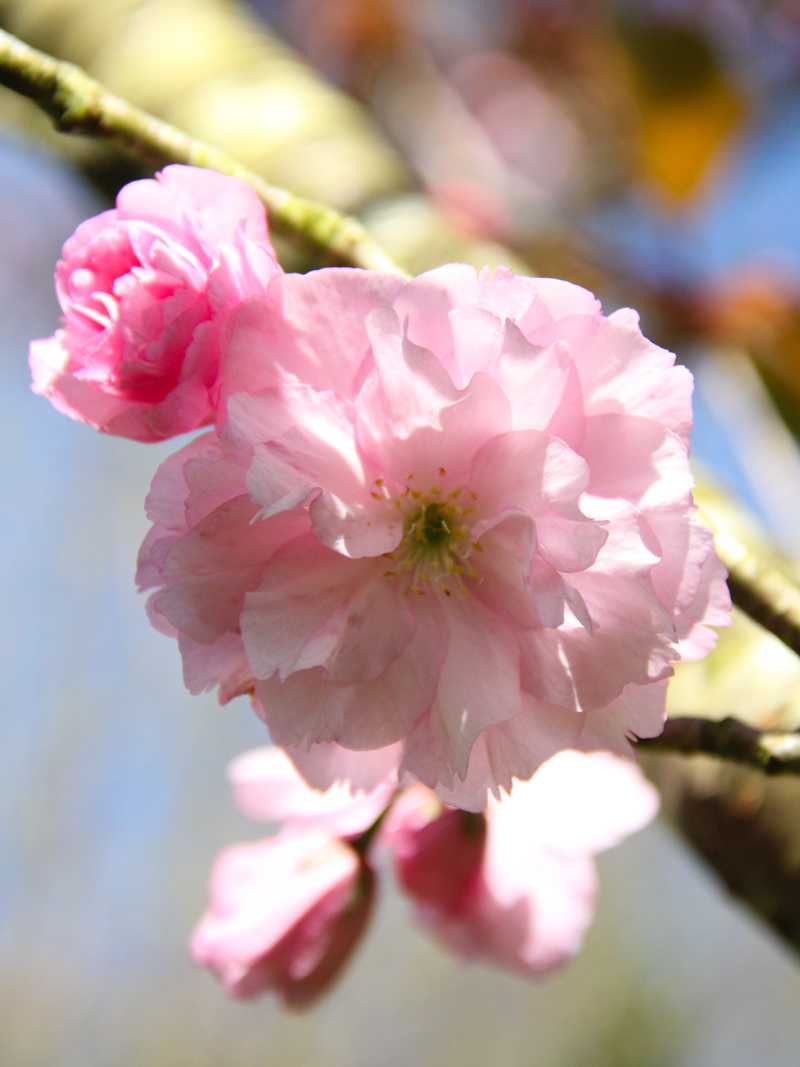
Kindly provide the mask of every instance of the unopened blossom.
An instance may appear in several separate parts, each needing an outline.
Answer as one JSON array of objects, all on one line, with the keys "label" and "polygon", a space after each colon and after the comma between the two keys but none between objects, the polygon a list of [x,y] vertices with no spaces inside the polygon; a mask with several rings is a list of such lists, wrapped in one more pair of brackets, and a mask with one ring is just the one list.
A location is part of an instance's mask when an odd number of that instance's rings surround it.
[{"label": "unopened blossom", "polygon": [[327,794],[316,793],[303,784],[286,756],[278,749],[262,749],[247,753],[232,765],[231,776],[238,803],[252,817],[283,823],[279,834],[265,840],[229,847],[218,856],[211,878],[209,907],[192,935],[191,950],[195,962],[216,972],[228,994],[244,1000],[272,990],[289,1005],[301,1007],[325,992],[341,972],[361,938],[372,911],[376,879],[368,860],[346,840],[363,832],[379,817],[394,791],[387,783],[370,796],[353,797],[347,790],[333,789]]},{"label": "unopened blossom", "polygon": [[30,358],[34,391],[50,398],[59,411],[107,432],[142,441],[154,441],[212,423],[217,404],[220,331],[225,314],[247,297],[264,291],[267,282],[280,271],[268,238],[264,207],[245,182],[203,169],[175,165],[166,167],[155,179],[126,184],[117,197],[116,207],[84,222],[64,246],[56,271],[56,288],[64,323],[54,336],[31,343]]},{"label": "unopened blossom", "polygon": [[676,660],[705,656],[728,617],[729,597],[711,533],[694,516],[688,460],[692,380],[688,371],[643,337],[631,310],[605,317],[591,293],[564,282],[449,265],[407,283],[390,275],[344,269],[275,277],[263,297],[246,301],[230,321],[220,402],[228,414],[222,430],[197,439],[161,466],[147,503],[153,525],[140,554],[140,584],[155,591],[149,604],[154,624],[178,636],[190,689],[219,687],[221,700],[249,691],[275,739],[317,787],[355,779],[366,789],[393,769],[430,787],[447,803],[476,812],[561,749],[632,751],[628,740],[662,730],[666,684]]},{"label": "unopened blossom", "polygon": [[561,752],[543,765],[530,781],[516,784],[513,794],[499,803],[491,798],[484,816],[442,806],[432,794],[417,785],[397,803],[389,836],[400,886],[413,901],[418,918],[432,934],[458,953],[525,973],[541,973],[559,965],[579,951],[593,917],[598,880],[593,855],[614,845],[652,820],[659,807],[658,793],[631,762],[606,753]]}]

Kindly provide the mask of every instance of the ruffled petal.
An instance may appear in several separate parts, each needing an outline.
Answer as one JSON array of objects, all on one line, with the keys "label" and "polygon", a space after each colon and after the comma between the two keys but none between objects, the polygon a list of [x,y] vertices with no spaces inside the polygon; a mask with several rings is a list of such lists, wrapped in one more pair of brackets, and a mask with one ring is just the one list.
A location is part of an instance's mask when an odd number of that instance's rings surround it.
[{"label": "ruffled petal", "polygon": [[357,750],[384,749],[407,735],[434,698],[446,647],[446,632],[438,605],[430,598],[423,604],[415,605],[413,634],[403,650],[380,675],[374,676],[374,662],[369,663],[368,678],[349,684],[326,681],[321,669],[297,670],[281,682],[277,675],[256,684],[257,710],[262,715],[274,740],[287,748],[299,767],[297,751],[304,744],[313,746],[333,741],[344,747]]},{"label": "ruffled petal", "polygon": [[[287,545],[264,570],[258,588],[246,597],[240,625],[251,668],[258,679],[265,680],[277,672],[283,682],[292,672],[322,667],[329,682],[343,684],[369,681],[379,676],[404,650],[413,636],[415,623],[406,598],[395,583],[384,575],[385,561],[350,561],[322,545],[310,534]],[[283,517],[278,515],[264,525],[269,526]]]},{"label": "ruffled petal", "polygon": [[257,521],[257,507],[246,497],[238,497],[220,507],[170,548],[161,570],[168,588],[154,600],[154,608],[168,618],[171,623],[199,644],[211,645],[226,632],[237,632],[246,592],[257,587],[265,566],[282,545],[301,536],[309,527],[308,516],[301,512],[286,512],[266,522]]}]

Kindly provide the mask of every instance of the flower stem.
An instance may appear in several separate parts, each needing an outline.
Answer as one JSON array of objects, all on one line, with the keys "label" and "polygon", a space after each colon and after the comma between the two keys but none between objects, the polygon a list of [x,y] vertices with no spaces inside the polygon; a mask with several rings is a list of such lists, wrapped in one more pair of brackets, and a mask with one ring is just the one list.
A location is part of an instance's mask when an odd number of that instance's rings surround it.
[{"label": "flower stem", "polygon": [[56,59],[29,46],[0,29],[0,83],[35,102],[52,120],[58,130],[99,137],[155,166],[176,162],[210,169],[248,181],[263,202],[275,231],[286,236],[301,237],[309,247],[341,264],[404,274],[358,221],[316,201],[306,199],[271,184],[216,147],[192,138],[182,131],[117,97],[77,66]]},{"label": "flower stem", "polygon": [[386,806],[371,825],[359,836],[355,840],[351,840],[350,844],[353,849],[363,857],[366,855],[371,845],[399,794],[400,790],[393,793]]},{"label": "flower stem", "polygon": [[689,717],[675,717],[667,720],[663,733],[657,737],[639,741],[636,746],[638,750],[711,755],[756,768],[768,775],[800,775],[800,732],[763,732],[753,728],[732,717],[728,717],[720,721]]}]

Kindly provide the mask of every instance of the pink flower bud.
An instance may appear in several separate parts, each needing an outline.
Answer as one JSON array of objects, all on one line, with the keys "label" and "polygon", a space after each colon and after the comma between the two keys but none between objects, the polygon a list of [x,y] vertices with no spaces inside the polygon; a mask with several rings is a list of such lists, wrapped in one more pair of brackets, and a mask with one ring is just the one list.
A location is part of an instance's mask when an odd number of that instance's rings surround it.
[{"label": "pink flower bud", "polygon": [[31,343],[30,360],[34,391],[49,398],[61,412],[110,433],[143,441],[161,440],[213,422],[218,392],[219,337],[223,317],[247,297],[263,291],[269,279],[281,272],[268,239],[265,210],[252,189],[240,180],[197,168],[169,165],[156,179],[133,182],[119,192],[116,208],[86,221],[65,244],[56,271],[56,287],[64,324],[52,337]]},{"label": "pink flower bud", "polygon": [[250,844],[237,845],[221,853],[212,872],[209,907],[192,936],[191,951],[195,962],[216,972],[229,995],[243,1000],[274,990],[288,1006],[301,1007],[313,1001],[330,987],[352,954],[370,917],[375,891],[374,872],[357,851],[345,843],[318,831],[285,831],[276,837]]},{"label": "pink flower bud", "polygon": [[486,818],[481,814],[466,813],[458,809],[445,808],[439,816],[421,825],[410,825],[408,820],[401,826],[393,840],[397,875],[401,886],[422,908],[448,915],[457,913],[466,906],[470,894],[479,884],[483,862],[486,837]]}]

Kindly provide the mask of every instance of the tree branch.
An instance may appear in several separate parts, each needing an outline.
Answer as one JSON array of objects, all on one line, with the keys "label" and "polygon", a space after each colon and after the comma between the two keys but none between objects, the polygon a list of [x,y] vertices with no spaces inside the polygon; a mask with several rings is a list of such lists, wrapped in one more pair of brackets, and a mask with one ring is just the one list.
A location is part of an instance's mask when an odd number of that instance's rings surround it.
[{"label": "tree branch", "polygon": [[253,187],[265,206],[275,231],[284,235],[301,237],[313,249],[348,265],[403,274],[357,219],[343,215],[324,204],[302,198],[270,184],[219,149],[194,139],[175,127],[135,107],[109,92],[80,68],[36,50],[0,29],[0,83],[33,101],[50,116],[57,130],[99,137],[155,166],[178,163],[207,168],[245,180]]},{"label": "tree branch", "polygon": [[[730,531],[719,527],[712,519],[710,523],[714,531],[717,552],[729,572],[729,586],[733,603],[758,623],[776,636],[800,656],[800,588],[783,572],[760,558]],[[710,519],[705,512],[704,519]]]},{"label": "tree branch", "polygon": [[637,750],[711,755],[755,768],[768,775],[800,775],[800,732],[761,732],[732,717],[717,721],[702,718],[676,717],[667,720],[663,733],[657,737],[638,741]]}]

